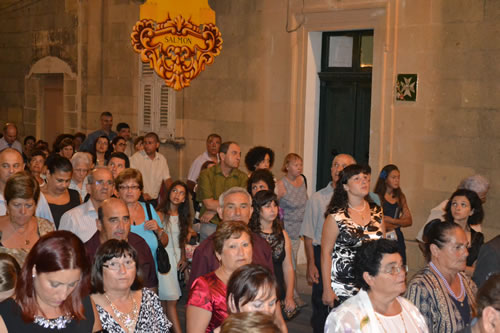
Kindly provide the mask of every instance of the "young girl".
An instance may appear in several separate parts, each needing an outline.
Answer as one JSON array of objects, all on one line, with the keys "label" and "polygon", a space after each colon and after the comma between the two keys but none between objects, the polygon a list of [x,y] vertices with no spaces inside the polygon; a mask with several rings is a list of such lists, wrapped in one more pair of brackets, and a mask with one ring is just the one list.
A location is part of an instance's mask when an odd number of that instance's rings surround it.
[{"label": "young girl", "polygon": [[166,250],[169,255],[171,266],[170,272],[166,274],[158,274],[159,282],[159,296],[162,301],[163,306],[166,308],[167,316],[172,322],[173,326],[173,332],[177,333],[181,333],[181,327],[176,308],[177,302],[181,295],[181,291],[177,275],[177,271],[182,271],[186,268],[187,264],[185,249],[185,245],[192,230],[191,228],[190,211],[187,185],[181,181],[177,181],[172,184],[167,193],[166,201],[164,200],[158,212],[162,221],[164,231],[168,234],[169,240]]},{"label": "young girl", "polygon": [[268,190],[266,191],[260,191],[256,193],[253,199],[253,213],[249,225],[250,229],[265,239],[272,248],[272,252],[274,271],[278,285],[278,299],[285,304],[285,311],[293,312],[296,307],[294,299],[294,288],[295,274],[292,263],[291,246],[291,242],[287,232],[283,229],[280,221],[278,218],[278,200],[274,192]]},{"label": "young girl", "polygon": [[374,192],[379,196],[384,215],[384,220],[386,228],[388,232],[388,238],[391,238],[391,233],[389,231],[394,230],[395,239],[397,239],[399,251],[402,257],[404,266],[406,263],[406,248],[403,234],[401,228],[412,226],[412,217],[407,204],[406,198],[400,187],[400,173],[396,165],[389,164],[382,169],[376,184]]}]

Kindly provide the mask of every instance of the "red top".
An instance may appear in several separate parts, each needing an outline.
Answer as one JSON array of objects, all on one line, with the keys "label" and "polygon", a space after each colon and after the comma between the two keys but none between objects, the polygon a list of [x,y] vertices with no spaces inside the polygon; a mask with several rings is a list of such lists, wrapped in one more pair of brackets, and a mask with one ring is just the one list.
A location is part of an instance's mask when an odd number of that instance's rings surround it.
[{"label": "red top", "polygon": [[228,315],[227,311],[226,296],[226,286],[216,275],[214,271],[198,278],[194,281],[189,293],[187,304],[204,309],[213,313],[206,331],[208,333],[219,327]]}]

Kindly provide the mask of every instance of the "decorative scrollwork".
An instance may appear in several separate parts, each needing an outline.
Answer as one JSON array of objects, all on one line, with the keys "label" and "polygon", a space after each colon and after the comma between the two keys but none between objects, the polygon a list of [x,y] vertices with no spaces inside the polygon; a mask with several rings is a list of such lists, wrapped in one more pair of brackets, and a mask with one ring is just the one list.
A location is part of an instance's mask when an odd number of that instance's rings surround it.
[{"label": "decorative scrollwork", "polygon": [[173,20],[168,16],[166,21],[159,23],[147,19],[136,22],[131,35],[131,40],[134,51],[140,53],[142,62],[148,62],[158,75],[164,79],[167,86],[179,90],[189,86],[191,81],[195,78],[205,69],[205,65],[210,65],[214,62],[214,58],[220,54],[223,42],[219,29],[211,23],[198,26],[179,15]]}]

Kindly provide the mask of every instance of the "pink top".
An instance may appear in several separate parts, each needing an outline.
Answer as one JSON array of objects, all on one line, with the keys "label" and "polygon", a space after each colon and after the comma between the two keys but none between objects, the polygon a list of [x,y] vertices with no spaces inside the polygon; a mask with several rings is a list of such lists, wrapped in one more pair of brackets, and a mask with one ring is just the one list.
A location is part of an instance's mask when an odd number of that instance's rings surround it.
[{"label": "pink top", "polygon": [[194,281],[189,293],[187,304],[201,308],[206,310],[212,312],[212,316],[206,331],[208,333],[219,327],[227,316],[226,292],[227,288],[225,284],[216,276],[215,272],[211,272],[198,278]]}]

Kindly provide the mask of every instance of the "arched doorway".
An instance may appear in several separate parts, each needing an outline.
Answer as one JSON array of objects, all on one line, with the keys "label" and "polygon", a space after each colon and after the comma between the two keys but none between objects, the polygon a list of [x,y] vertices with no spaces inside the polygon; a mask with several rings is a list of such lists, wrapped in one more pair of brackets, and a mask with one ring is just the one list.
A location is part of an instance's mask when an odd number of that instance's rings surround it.
[{"label": "arched doorway", "polygon": [[31,134],[52,144],[55,138],[58,134],[75,132],[79,127],[79,110],[77,82],[77,75],[73,72],[68,64],[59,58],[49,56],[38,60],[31,68],[28,75],[25,78],[25,92],[24,119],[25,133]]}]

